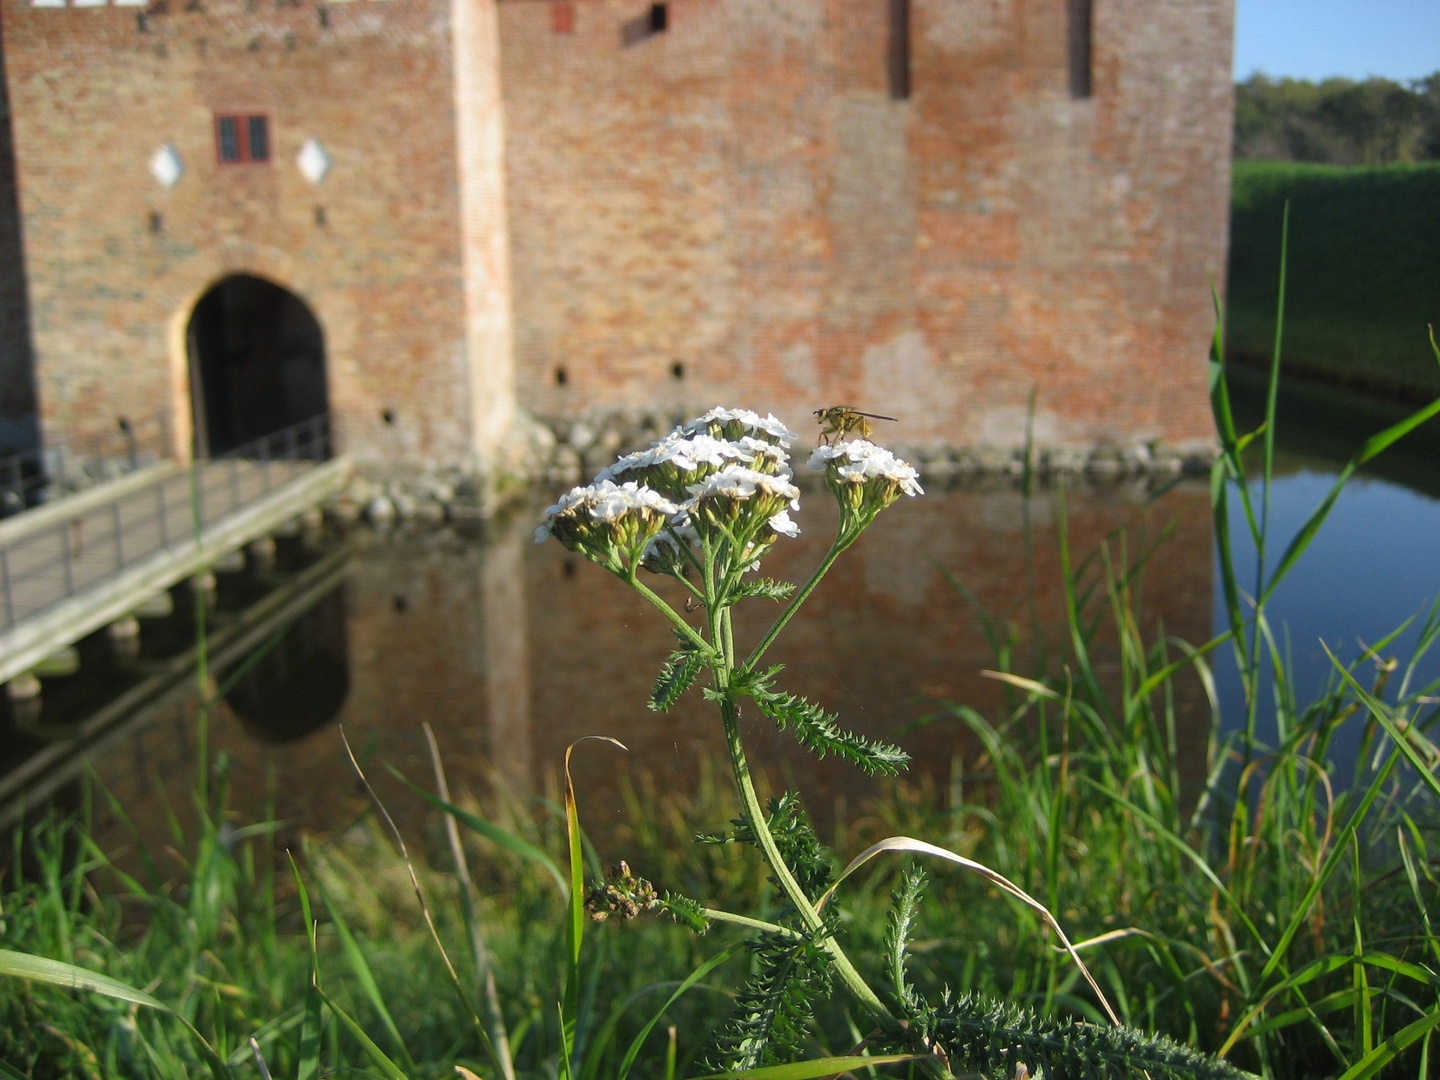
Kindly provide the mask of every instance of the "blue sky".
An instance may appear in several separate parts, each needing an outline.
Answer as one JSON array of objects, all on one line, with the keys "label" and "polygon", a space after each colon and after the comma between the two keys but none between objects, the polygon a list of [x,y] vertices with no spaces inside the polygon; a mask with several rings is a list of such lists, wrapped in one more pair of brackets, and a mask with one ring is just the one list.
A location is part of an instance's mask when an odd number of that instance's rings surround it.
[{"label": "blue sky", "polygon": [[1359,79],[1375,74],[1402,81],[1417,78],[1440,70],[1440,0],[1236,0],[1235,76],[1241,80],[1258,70],[1275,77],[1285,76],[1318,80],[1332,75]]}]

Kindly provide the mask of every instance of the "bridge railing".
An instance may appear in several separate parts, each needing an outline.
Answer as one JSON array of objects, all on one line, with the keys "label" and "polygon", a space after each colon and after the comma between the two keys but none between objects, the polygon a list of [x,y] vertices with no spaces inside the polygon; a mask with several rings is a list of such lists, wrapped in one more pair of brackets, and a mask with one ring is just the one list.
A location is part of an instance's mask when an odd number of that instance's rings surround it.
[{"label": "bridge railing", "polygon": [[59,442],[37,449],[0,455],[0,519],[157,462],[172,455],[168,415],[162,413],[142,418],[117,417],[114,428],[89,437]]},{"label": "bridge railing", "polygon": [[190,471],[169,474],[110,500],[93,503],[50,524],[0,542],[0,629],[5,629],[160,551],[182,542],[195,542],[203,528],[265,495],[332,455],[333,441],[329,414],[322,414],[211,459],[196,461]]}]

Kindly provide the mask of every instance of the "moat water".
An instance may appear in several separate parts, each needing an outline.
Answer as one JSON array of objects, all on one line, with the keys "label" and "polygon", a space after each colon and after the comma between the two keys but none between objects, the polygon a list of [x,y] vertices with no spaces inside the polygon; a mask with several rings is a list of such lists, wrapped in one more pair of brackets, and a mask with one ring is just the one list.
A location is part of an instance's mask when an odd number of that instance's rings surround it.
[{"label": "moat water", "polygon": [[[590,813],[599,819],[624,813],[622,777],[648,776],[663,788],[688,786],[723,745],[712,709],[694,690],[668,715],[645,709],[649,686],[673,639],[656,613],[613,578],[554,544],[531,542],[543,494],[535,504],[478,534],[434,528],[356,533],[340,547],[284,539],[275,566],[223,574],[212,636],[215,679],[228,693],[210,717],[210,751],[228,759],[236,809],[247,818],[271,811],[297,829],[339,830],[365,809],[340,740],[341,728],[394,809],[417,819],[423,812],[383,766],[427,783],[431,772],[422,723],[434,728],[453,786],[477,791],[499,783],[520,794],[550,792],[566,746],[583,735],[611,735],[628,744],[627,755],[596,745],[576,758]],[[993,717],[1003,704],[998,685],[981,674],[996,664],[979,610],[1005,635],[1014,634],[1019,671],[1042,646],[1054,656],[1065,634],[1059,551],[1062,519],[1077,562],[1106,544],[1116,561],[1172,530],[1141,579],[1141,606],[1146,628],[1199,644],[1222,626],[1207,483],[1189,480],[1158,496],[1143,482],[1035,490],[1027,499],[1011,481],[929,491],[888,510],[836,567],[773,650],[785,688],[833,708],[850,728],[905,744],[919,773],[942,782],[974,765],[977,753],[948,704],[961,702]],[[29,795],[73,804],[84,760],[142,826],[162,831],[165,802],[185,813],[198,753],[192,668],[193,618],[183,598],[172,616],[145,622],[139,655],[119,659],[104,639],[86,643],[77,675],[49,681],[39,713],[0,715],[0,780],[44,756],[56,764],[28,781]],[[1337,501],[1331,520],[1271,603],[1271,622],[1285,637],[1301,695],[1322,687],[1334,669],[1319,642],[1349,659],[1440,596],[1440,436],[1423,432],[1394,452],[1385,471],[1359,476]],[[1323,417],[1329,443],[1287,443],[1271,498],[1272,562],[1332,482],[1337,460],[1384,421],[1360,410],[1350,428],[1303,394],[1284,408],[1302,419],[1308,407]],[[752,754],[779,780],[800,787],[821,819],[852,811],[867,790],[842,763],[812,760],[782,735],[751,721]],[[817,488],[803,497],[800,538],[781,543],[765,566],[768,575],[802,580],[826,546],[835,518],[828,494]],[[1201,765],[1211,712],[1198,678],[1181,682],[1178,705],[1192,767]],[[1227,653],[1214,657],[1223,716],[1239,716],[1239,688]],[[774,611],[766,601],[737,610],[737,639],[760,635]],[[1237,514],[1231,521],[1242,583],[1253,579],[1255,557]],[[1408,657],[1418,629],[1412,627],[1387,653]],[[1102,677],[1119,669],[1103,646],[1097,658]],[[1424,679],[1440,679],[1440,655],[1420,667]],[[116,713],[113,703],[128,693],[135,707]],[[1243,386],[1237,410],[1254,408]]]}]

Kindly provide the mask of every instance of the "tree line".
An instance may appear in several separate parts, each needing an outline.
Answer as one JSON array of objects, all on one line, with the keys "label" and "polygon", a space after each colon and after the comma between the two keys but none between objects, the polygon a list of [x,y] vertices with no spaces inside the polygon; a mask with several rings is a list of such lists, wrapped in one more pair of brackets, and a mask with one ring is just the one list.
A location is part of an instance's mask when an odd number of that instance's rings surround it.
[{"label": "tree line", "polygon": [[1234,156],[1241,159],[1304,161],[1346,165],[1367,165],[1440,160],[1440,76],[1440,71],[1407,84],[1377,77],[1359,81],[1336,77],[1317,82],[1289,78],[1273,79],[1258,72],[1236,85]]}]

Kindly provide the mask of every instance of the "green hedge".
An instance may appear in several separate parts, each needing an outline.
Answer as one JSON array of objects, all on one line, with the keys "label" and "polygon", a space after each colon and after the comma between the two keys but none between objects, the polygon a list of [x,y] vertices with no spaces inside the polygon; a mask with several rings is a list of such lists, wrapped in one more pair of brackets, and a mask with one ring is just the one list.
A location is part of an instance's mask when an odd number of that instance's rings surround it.
[{"label": "green hedge", "polygon": [[1440,370],[1428,345],[1427,324],[1440,325],[1440,163],[1351,167],[1289,162],[1236,161],[1233,173],[1227,335],[1230,352],[1240,358],[1269,357],[1273,342],[1282,212],[1287,197],[1291,206],[1284,360],[1295,368],[1386,390],[1440,391]]}]

